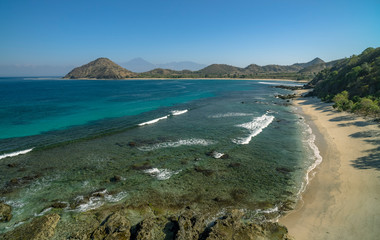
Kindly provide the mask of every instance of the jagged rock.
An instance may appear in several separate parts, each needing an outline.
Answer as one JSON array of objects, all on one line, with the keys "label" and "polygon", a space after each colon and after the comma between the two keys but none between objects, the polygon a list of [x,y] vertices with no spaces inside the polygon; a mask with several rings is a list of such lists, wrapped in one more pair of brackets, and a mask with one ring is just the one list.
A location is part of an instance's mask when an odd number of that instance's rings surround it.
[{"label": "jagged rock", "polygon": [[117,212],[113,214],[107,217],[101,224],[91,235],[91,239],[102,239],[107,240],[111,239],[120,240],[129,240],[131,235],[130,232],[131,223],[126,219],[126,217]]},{"label": "jagged rock", "polygon": [[198,215],[189,209],[186,209],[184,213],[179,216],[178,221],[178,226],[179,228],[176,237],[177,240],[194,240],[199,239],[199,237],[204,230],[206,223],[205,225],[205,220],[202,215]]},{"label": "jagged rock", "polygon": [[295,94],[289,94],[287,95],[276,95],[276,97],[284,100],[294,99],[295,98],[299,96]]},{"label": "jagged rock", "polygon": [[137,234],[136,239],[141,240],[152,240],[165,239],[165,234],[163,231],[163,226],[160,226],[160,221],[158,218],[148,217],[141,222],[136,226],[137,232]]},{"label": "jagged rock", "polygon": [[0,237],[5,240],[21,239],[36,240],[46,240],[51,239],[54,235],[56,227],[60,218],[59,214],[50,214],[34,219],[32,222],[24,224],[10,232],[7,233]]},{"label": "jagged rock", "polygon": [[238,240],[243,239],[247,240],[270,239],[287,240],[292,239],[288,236],[288,232],[286,228],[276,223],[267,222],[259,225],[260,224],[249,223],[251,224],[244,224],[241,220],[243,216],[242,212],[238,210],[232,210],[230,214],[221,219],[218,219],[215,224],[211,229],[207,240],[219,240],[223,239],[227,240]]},{"label": "jagged rock", "polygon": [[12,208],[11,206],[4,203],[0,203],[0,222],[7,222],[11,220],[12,216]]}]

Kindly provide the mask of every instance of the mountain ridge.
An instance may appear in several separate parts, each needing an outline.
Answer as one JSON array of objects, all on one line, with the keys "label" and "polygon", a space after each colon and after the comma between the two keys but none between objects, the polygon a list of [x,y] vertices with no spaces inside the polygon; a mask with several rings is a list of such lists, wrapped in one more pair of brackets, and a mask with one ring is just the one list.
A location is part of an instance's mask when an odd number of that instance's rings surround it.
[{"label": "mountain ridge", "polygon": [[[104,79],[142,78],[286,78],[299,80],[302,79],[312,79],[319,71],[331,66],[331,62],[327,63],[318,57],[306,63],[297,63],[290,65],[279,65],[273,64],[262,66],[251,64],[244,68],[234,66],[226,64],[212,64],[196,71],[184,70],[179,71],[165,68],[156,68],[145,72],[137,73],[126,69],[106,58],[99,58],[91,62],[82,66],[75,68],[63,78],[68,78],[72,79],[79,78]],[[141,58],[135,58],[135,62],[147,62]]]}]

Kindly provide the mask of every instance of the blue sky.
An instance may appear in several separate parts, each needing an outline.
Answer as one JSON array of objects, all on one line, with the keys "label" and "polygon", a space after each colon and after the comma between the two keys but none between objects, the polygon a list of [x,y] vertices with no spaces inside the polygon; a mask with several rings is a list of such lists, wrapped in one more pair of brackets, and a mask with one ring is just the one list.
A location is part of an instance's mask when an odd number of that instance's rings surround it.
[{"label": "blue sky", "polygon": [[24,64],[41,65],[79,65],[84,64],[98,57],[107,57],[116,62],[124,62],[136,57],[141,57],[153,63],[161,63],[187,60],[205,64],[223,63],[244,67],[253,62],[260,65],[271,64],[289,64],[309,61],[316,57],[329,61],[359,53],[368,47],[380,47],[380,0],[341,1],[337,0],[270,0],[254,1],[236,0],[232,1],[216,0],[142,0],[124,1],[110,0],[106,1],[56,0],[0,0],[0,65]]}]

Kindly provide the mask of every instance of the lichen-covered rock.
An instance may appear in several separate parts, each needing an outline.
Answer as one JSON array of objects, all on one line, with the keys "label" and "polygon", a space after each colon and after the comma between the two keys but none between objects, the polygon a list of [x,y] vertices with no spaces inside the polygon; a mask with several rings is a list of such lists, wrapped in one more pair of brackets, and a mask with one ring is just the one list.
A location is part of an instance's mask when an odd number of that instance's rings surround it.
[{"label": "lichen-covered rock", "polygon": [[129,240],[130,238],[130,227],[131,227],[130,223],[126,218],[126,217],[117,212],[107,217],[102,223],[91,235],[91,239],[102,239],[106,240],[110,239],[121,240]]},{"label": "lichen-covered rock", "polygon": [[141,240],[156,240],[165,239],[166,237],[166,233],[164,232],[164,228],[166,221],[166,220],[161,219],[153,217],[148,217],[145,219],[137,225],[137,232],[136,239]]},{"label": "lichen-covered rock", "polygon": [[12,216],[12,210],[11,206],[8,205],[4,203],[0,203],[0,222],[7,222],[11,220]]},{"label": "lichen-covered rock", "polygon": [[215,225],[212,227],[207,240],[238,240],[242,239],[249,240],[264,240],[268,239],[279,240],[288,240],[292,239],[288,236],[288,232],[286,228],[276,223],[267,222],[262,224],[256,224],[252,223],[246,224],[241,221],[243,213],[238,210],[234,210],[225,217],[216,221]]},{"label": "lichen-covered rock", "polygon": [[176,239],[181,240],[192,240],[199,239],[200,234],[203,232],[206,226],[204,217],[203,216],[195,214],[194,212],[189,209],[187,209],[179,216],[178,221],[178,229],[179,227],[176,237]]},{"label": "lichen-covered rock", "polygon": [[10,232],[7,233],[0,237],[5,240],[21,239],[36,240],[46,240],[51,239],[54,235],[56,227],[61,217],[57,214],[50,214],[35,219],[29,223],[24,224]]}]

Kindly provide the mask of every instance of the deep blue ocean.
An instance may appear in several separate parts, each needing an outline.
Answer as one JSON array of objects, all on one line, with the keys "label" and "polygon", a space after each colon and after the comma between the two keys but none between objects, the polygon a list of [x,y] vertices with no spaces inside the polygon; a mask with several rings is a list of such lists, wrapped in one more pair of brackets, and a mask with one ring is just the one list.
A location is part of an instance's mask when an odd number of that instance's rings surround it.
[{"label": "deep blue ocean", "polygon": [[254,80],[73,80],[26,78],[0,78],[0,199],[13,207],[13,219],[8,223],[0,223],[0,234],[39,215],[51,211],[51,204],[58,201],[67,204],[63,214],[85,211],[109,204],[142,202],[174,206],[191,205],[201,209],[224,209],[233,207],[247,210],[253,219],[262,220],[276,217],[286,209],[293,206],[305,185],[306,174],[317,159],[310,130],[290,102],[276,98],[276,94],[288,94],[288,90],[272,88],[276,85],[289,83]]}]

